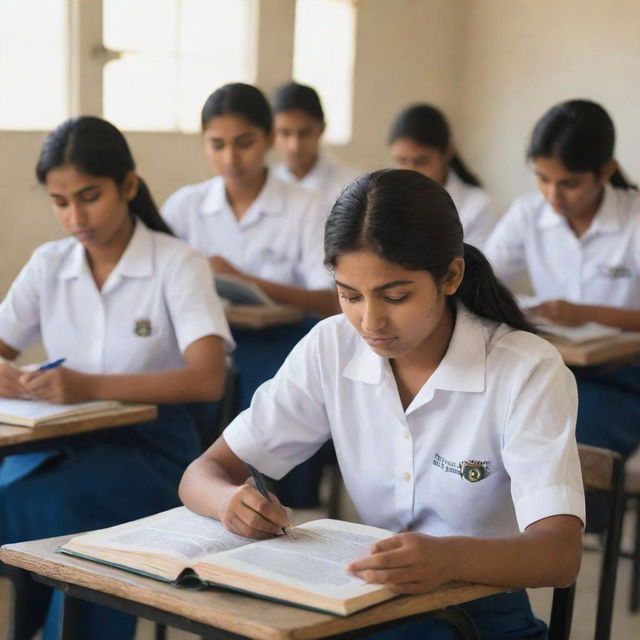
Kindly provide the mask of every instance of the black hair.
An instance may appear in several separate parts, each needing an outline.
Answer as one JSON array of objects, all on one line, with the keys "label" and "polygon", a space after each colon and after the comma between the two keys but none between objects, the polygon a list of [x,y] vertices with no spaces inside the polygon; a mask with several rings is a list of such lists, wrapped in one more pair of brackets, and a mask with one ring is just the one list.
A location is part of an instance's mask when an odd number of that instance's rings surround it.
[{"label": "black hair", "polygon": [[[527,159],[532,160],[541,157],[556,157],[569,172],[592,172],[599,175],[607,163],[614,157],[615,133],[614,125],[609,115],[603,107],[596,103],[588,100],[577,99],[563,102],[552,107],[535,125],[527,152]],[[635,189],[636,187],[626,179],[621,169],[617,168],[611,177],[610,182],[613,186],[624,189]]]},{"label": "black hair", "polygon": [[480,250],[463,242],[463,228],[454,204],[446,190],[436,182],[415,171],[388,169],[362,175],[346,186],[334,205],[326,223],[324,244],[325,264],[334,269],[338,259],[343,254],[366,249],[387,261],[411,270],[428,271],[439,284],[447,273],[451,261],[457,257],[464,257],[465,272],[457,293],[449,297],[452,303],[457,298],[474,314],[533,333],[537,332],[526,319],[511,293],[498,279],[489,263]]},{"label": "black hair", "polygon": [[201,114],[201,123],[203,131],[213,118],[225,115],[236,115],[241,116],[251,123],[263,129],[267,135],[271,133],[273,125],[273,120],[270,106],[265,96],[257,87],[242,83],[231,83],[220,87],[209,96],[205,102]]},{"label": "black hair", "polygon": [[[36,176],[39,184],[45,184],[48,172],[64,165],[71,165],[79,171],[95,177],[107,177],[113,179],[118,187],[122,186],[128,173],[135,170],[135,164],[129,147],[123,135],[114,125],[100,118],[89,116],[79,116],[65,121],[48,134],[43,145],[36,167]],[[162,218],[146,184],[142,179],[138,178],[138,187],[136,195],[129,203],[129,212],[138,218],[150,229],[173,235],[172,231]]]},{"label": "black hair", "polygon": [[[435,148],[443,153],[448,150],[451,139],[450,127],[443,113],[434,106],[426,104],[416,104],[405,109],[398,115],[394,121],[389,135],[388,144],[391,144],[400,138],[408,138],[421,145]],[[463,182],[471,186],[481,187],[481,181],[470,171],[456,151],[449,162],[450,167]]]},{"label": "black hair", "polygon": [[310,116],[323,124],[325,123],[324,113],[319,96],[316,91],[312,87],[292,82],[279,87],[274,94],[273,101],[273,110],[275,114],[296,109],[302,110]]}]

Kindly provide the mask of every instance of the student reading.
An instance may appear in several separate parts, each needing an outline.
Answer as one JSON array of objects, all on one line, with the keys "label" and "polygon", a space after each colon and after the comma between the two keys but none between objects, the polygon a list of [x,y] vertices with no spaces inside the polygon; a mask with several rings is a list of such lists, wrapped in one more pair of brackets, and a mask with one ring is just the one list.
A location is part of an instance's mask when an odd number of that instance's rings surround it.
[{"label": "student reading", "polygon": [[[377,545],[371,553],[348,568],[369,582],[387,583],[401,593],[421,593],[452,579],[508,586],[518,590],[465,605],[485,638],[546,638],[545,625],[533,617],[523,587],[570,584],[578,573],[584,500],[574,432],[576,405],[575,380],[553,347],[533,333],[509,292],[499,283],[481,252],[463,241],[462,227],[451,198],[440,185],[414,171],[388,170],[361,176],[344,190],[332,209],[325,231],[325,261],[333,270],[343,314],[323,320],[297,345],[275,377],[256,392],[250,408],[238,416],[211,447],[186,470],[179,493],[189,509],[221,520],[231,531],[257,538],[272,536],[288,523],[283,509],[266,501],[247,481],[247,463],[276,478],[309,456],[331,436],[346,486],[364,523],[403,532]],[[438,637],[439,622],[428,621],[407,627],[399,638]]]},{"label": "student reading", "polygon": [[[161,218],[143,181],[136,175],[133,158],[122,134],[110,123],[94,117],[79,117],[64,122],[47,137],[37,163],[36,176],[49,193],[53,210],[69,237],[39,247],[16,279],[0,307],[0,395],[7,397],[31,396],[37,400],[68,403],[100,399],[160,403],[158,418],[152,422],[92,437],[48,451],[7,457],[0,467],[0,540],[2,544],[106,527],[176,506],[178,482],[185,467],[200,452],[196,427],[182,403],[217,400],[222,394],[224,379],[224,343],[232,343],[220,303],[210,285],[210,272],[205,257],[173,236]],[[132,638],[136,618],[83,603],[75,638]],[[66,357],[66,365],[47,371],[24,372],[11,363],[21,351],[41,338],[48,358]],[[33,582],[29,602],[34,632],[44,620],[52,590]],[[56,637],[55,602],[46,625],[45,638]]]},{"label": "student reading", "polygon": [[357,176],[357,172],[331,158],[320,150],[320,143],[326,127],[324,112],[317,92],[311,87],[292,82],[281,86],[275,93],[273,100],[275,139],[275,146],[282,162],[274,167],[274,173],[282,179],[316,191],[331,206],[345,185]]},{"label": "student reading", "polygon": [[465,241],[479,248],[483,248],[497,220],[497,212],[493,203],[476,176],[467,168],[454,145],[448,123],[444,115],[435,107],[425,104],[418,104],[406,108],[396,117],[389,135],[389,143],[395,168],[410,169],[420,172],[444,186],[454,202],[464,228]]},{"label": "student reading", "polygon": [[[213,170],[219,175],[202,183],[181,188],[168,199],[162,211],[166,220],[179,236],[209,256],[215,273],[234,275],[256,284],[275,301],[297,307],[310,314],[305,322],[261,331],[232,329],[237,346],[234,358],[239,371],[238,406],[242,409],[247,407],[256,388],[263,382],[273,376],[293,346],[320,317],[337,312],[336,299],[331,279],[322,264],[322,235],[326,212],[319,197],[306,189],[280,180],[266,165],[266,154],[272,145],[274,136],[271,109],[261,90],[249,85],[237,83],[223,86],[210,95],[203,106],[201,117],[205,154]],[[317,503],[317,480],[297,481],[289,478],[290,487],[285,490],[291,506],[310,507]]]},{"label": "student reading", "polygon": [[[517,199],[496,228],[487,246],[487,255],[500,277],[509,281],[526,268],[540,303],[536,312],[561,325],[575,325],[590,321],[634,331],[640,331],[640,194],[624,178],[614,158],[614,126],[607,112],[598,104],[585,100],[572,100],[554,106],[536,124],[526,153],[534,168],[539,191]],[[577,426],[577,441],[616,450],[627,456],[640,444],[640,366],[576,368],[579,399]]]}]

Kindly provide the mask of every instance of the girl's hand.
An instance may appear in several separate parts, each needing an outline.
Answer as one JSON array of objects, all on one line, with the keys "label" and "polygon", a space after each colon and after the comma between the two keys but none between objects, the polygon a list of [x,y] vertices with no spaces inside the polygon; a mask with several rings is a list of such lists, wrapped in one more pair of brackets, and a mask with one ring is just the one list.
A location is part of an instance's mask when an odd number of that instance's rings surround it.
[{"label": "girl's hand", "polygon": [[230,263],[226,259],[219,256],[212,256],[210,259],[210,263],[215,275],[218,274],[242,276],[243,274]]},{"label": "girl's hand", "polygon": [[263,497],[255,487],[251,478],[244,484],[237,487],[231,487],[228,501],[221,514],[220,520],[229,531],[242,536],[250,538],[265,539],[278,535],[282,535],[282,527],[290,527],[290,522],[286,511],[275,495],[269,492],[270,502]]},{"label": "girl's hand", "polygon": [[432,591],[452,579],[453,573],[453,562],[446,539],[413,532],[405,532],[378,542],[371,548],[371,554],[356,561],[347,566],[347,571],[353,575],[361,578],[370,583],[384,584],[396,593],[413,594],[420,594]]},{"label": "girl's hand", "polygon": [[84,383],[85,375],[73,370],[60,366],[47,371],[37,370],[22,374],[20,381],[28,395],[38,400],[60,404],[85,402],[92,399],[84,390],[86,385]]},{"label": "girl's hand", "polygon": [[11,363],[7,362],[0,362],[0,397],[9,398],[19,398],[27,394],[27,392],[20,379],[22,375],[22,371],[17,367]]},{"label": "girl's hand", "polygon": [[563,300],[552,300],[541,303],[533,309],[534,313],[542,316],[552,322],[560,325],[573,326],[582,324],[586,321],[582,316],[582,306],[570,303]]}]

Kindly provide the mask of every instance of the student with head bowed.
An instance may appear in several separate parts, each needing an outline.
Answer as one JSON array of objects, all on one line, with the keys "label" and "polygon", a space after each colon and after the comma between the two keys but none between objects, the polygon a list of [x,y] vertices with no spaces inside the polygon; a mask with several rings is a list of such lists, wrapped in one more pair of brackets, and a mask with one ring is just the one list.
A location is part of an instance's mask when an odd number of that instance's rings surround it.
[{"label": "student with head bowed", "polygon": [[276,91],[272,102],[274,114],[275,146],[282,162],[274,167],[275,174],[282,179],[315,191],[331,206],[345,185],[358,175],[357,171],[334,160],[321,150],[320,145],[326,126],[324,113],[319,96],[312,87],[292,82],[282,86]]},{"label": "student with head bowed", "polygon": [[[39,246],[14,282],[0,306],[0,396],[13,398],[27,395],[41,401],[60,403],[106,400],[159,403],[159,416],[155,421],[94,436],[44,452],[9,456],[0,464],[0,540],[2,544],[71,533],[110,526],[176,506],[178,482],[187,464],[199,453],[198,431],[184,404],[220,399],[224,383],[224,350],[233,344],[220,303],[210,285],[210,271],[205,257],[175,237],[162,220],[143,181],[136,174],[133,158],[122,134],[110,123],[95,117],[79,117],[64,122],[47,136],[36,167],[37,180],[45,186],[55,214],[69,237]],[[132,638],[136,618],[94,605],[82,604],[75,638]],[[58,600],[50,608],[51,590],[34,582],[28,600],[35,632],[49,610],[44,639],[56,637]],[[49,359],[66,357],[64,366],[26,373],[11,363],[24,348],[41,339]]]},{"label": "student with head bowed", "polygon": [[[497,226],[487,246],[487,254],[499,276],[508,281],[527,269],[539,304],[534,311],[560,325],[576,325],[591,321],[632,331],[640,331],[640,194],[624,177],[614,157],[615,132],[611,118],[600,105],[588,100],[571,100],[554,106],[536,123],[527,152],[535,173],[539,191],[517,199]],[[627,365],[616,367],[576,369],[579,397],[577,436],[579,442],[616,450],[627,456],[640,444],[640,366]]]},{"label": "student with head bowed", "polygon": [[[463,242],[462,227],[451,198],[439,184],[413,171],[387,170],[361,176],[347,187],[333,207],[325,230],[325,261],[333,272],[343,314],[322,320],[295,348],[276,376],[257,391],[249,409],[238,416],[208,451],[190,465],[182,481],[179,495],[191,510],[221,520],[230,531],[257,538],[276,535],[288,522],[283,508],[265,501],[248,481],[247,463],[274,477],[281,476],[332,437],[346,487],[364,523],[399,532],[374,547],[371,553],[345,569],[369,582],[384,583],[400,593],[424,593],[452,579],[506,586],[516,590],[464,605],[485,638],[546,638],[546,626],[532,615],[524,587],[572,584],[579,567],[584,501],[574,430],[576,409],[575,381],[554,348],[533,333],[510,293],[500,283],[480,251]],[[437,621],[427,620],[375,638],[450,638]]]},{"label": "student with head bowed", "polygon": [[396,117],[389,135],[389,144],[395,168],[415,170],[436,181],[445,188],[453,200],[460,217],[464,230],[465,242],[482,249],[497,221],[497,212],[493,202],[483,188],[479,180],[466,166],[454,145],[448,123],[444,115],[435,107],[425,104],[416,104],[405,109]]},{"label": "student with head bowed", "polygon": [[[162,210],[165,219],[180,237],[209,256],[215,274],[232,275],[257,285],[276,302],[297,307],[307,314],[305,321],[258,331],[232,327],[237,346],[234,357],[239,372],[238,405],[240,409],[247,407],[256,388],[263,382],[273,376],[292,348],[319,318],[337,312],[337,304],[332,281],[323,264],[322,237],[327,208],[318,196],[309,190],[281,180],[266,165],[266,155],[274,138],[271,109],[264,95],[254,86],[236,83],[223,86],[208,97],[201,112],[205,155],[217,176],[202,183],[181,188],[168,199]],[[315,506],[318,501],[318,482],[288,478],[289,487],[283,494],[290,506]],[[314,477],[322,471],[319,467]]]}]

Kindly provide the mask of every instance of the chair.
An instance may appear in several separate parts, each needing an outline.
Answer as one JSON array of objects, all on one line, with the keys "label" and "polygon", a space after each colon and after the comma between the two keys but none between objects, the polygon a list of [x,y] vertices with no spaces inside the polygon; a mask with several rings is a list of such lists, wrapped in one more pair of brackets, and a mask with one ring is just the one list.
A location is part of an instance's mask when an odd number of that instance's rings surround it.
[{"label": "chair", "polygon": [[[580,444],[578,448],[585,493],[607,497],[607,512],[604,548],[600,574],[594,640],[606,640],[610,638],[618,560],[620,545],[624,509],[623,474],[623,459],[618,453],[605,449]],[[549,640],[568,640],[571,627],[575,589],[575,584],[567,588],[554,588],[549,635]]]},{"label": "chair", "polygon": [[634,540],[632,552],[622,552],[621,555],[631,559],[631,571],[629,609],[630,613],[637,613],[640,609],[640,470],[633,469],[625,471],[624,489],[625,507],[626,511],[633,509],[635,512],[635,528],[633,538]]}]

